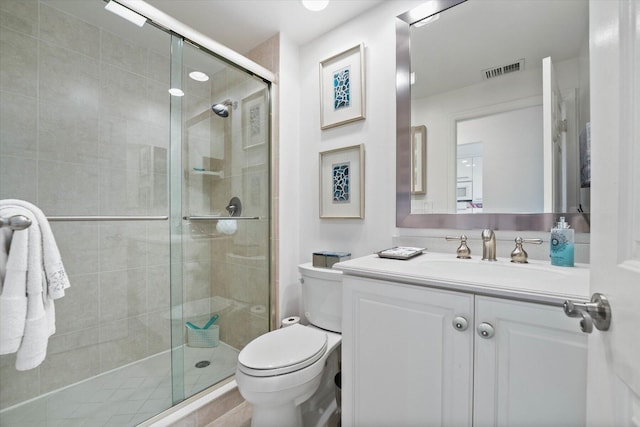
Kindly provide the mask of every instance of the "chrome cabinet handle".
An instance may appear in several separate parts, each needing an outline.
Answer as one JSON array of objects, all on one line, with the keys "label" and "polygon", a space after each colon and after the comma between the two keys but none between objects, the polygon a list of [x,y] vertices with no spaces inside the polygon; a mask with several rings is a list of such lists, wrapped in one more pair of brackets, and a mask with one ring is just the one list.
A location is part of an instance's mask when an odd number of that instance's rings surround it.
[{"label": "chrome cabinet handle", "polygon": [[586,303],[566,300],[563,305],[564,312],[569,317],[581,317],[580,326],[583,332],[589,333],[593,330],[593,326],[602,331],[607,331],[610,326],[612,314],[610,305],[607,298],[603,294],[595,293],[591,296],[591,301]]},{"label": "chrome cabinet handle", "polygon": [[458,316],[453,319],[452,323],[455,329],[462,332],[468,329],[468,323],[467,319],[461,316]]},{"label": "chrome cabinet handle", "polygon": [[478,335],[483,338],[488,339],[492,338],[495,334],[495,333],[494,329],[492,325],[486,322],[485,322],[478,325],[477,330]]}]

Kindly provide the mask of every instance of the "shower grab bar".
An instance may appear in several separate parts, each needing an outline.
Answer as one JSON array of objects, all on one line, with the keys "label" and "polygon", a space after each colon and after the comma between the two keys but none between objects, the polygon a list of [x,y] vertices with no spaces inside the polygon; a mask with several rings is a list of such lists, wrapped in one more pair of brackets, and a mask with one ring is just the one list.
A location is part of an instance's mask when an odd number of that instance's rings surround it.
[{"label": "shower grab bar", "polygon": [[259,220],[262,219],[258,216],[244,217],[222,216],[184,216],[182,219],[192,221],[206,221],[229,220]]},{"label": "shower grab bar", "polygon": [[[50,222],[83,221],[145,221],[168,220],[168,216],[51,216],[46,218]],[[0,217],[0,228],[8,227],[12,230],[23,230],[31,226],[32,223],[30,219],[22,215],[16,215],[9,217]]]}]

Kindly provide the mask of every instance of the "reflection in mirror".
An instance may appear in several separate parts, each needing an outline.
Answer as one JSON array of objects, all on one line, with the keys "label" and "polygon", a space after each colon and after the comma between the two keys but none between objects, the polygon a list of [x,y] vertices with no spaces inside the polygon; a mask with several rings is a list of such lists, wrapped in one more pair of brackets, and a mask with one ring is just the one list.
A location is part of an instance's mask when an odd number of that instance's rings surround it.
[{"label": "reflection in mirror", "polygon": [[[503,229],[548,230],[558,214],[565,213],[577,231],[588,231],[589,196],[590,179],[581,179],[581,171],[589,169],[587,132],[589,121],[588,2],[569,0],[434,0],[397,18],[397,63],[398,77],[397,136],[397,226],[402,227],[444,227],[469,228],[490,226]],[[424,166],[416,163],[414,130],[418,125],[428,130]],[[415,191],[417,169],[426,175],[423,191]],[[403,189],[408,177],[409,191]]]},{"label": "reflection in mirror", "polygon": [[411,131],[411,169],[412,173],[411,182],[411,194],[426,194],[426,188],[426,126],[422,125],[423,126],[412,126]]}]

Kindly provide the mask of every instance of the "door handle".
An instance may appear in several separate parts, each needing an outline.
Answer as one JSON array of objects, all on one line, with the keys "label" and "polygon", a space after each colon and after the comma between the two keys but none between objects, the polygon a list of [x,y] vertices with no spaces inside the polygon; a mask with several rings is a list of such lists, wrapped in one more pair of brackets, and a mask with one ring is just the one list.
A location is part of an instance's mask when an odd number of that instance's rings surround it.
[{"label": "door handle", "polygon": [[590,333],[592,329],[591,322],[598,330],[607,331],[610,326],[612,314],[610,305],[607,298],[603,294],[595,293],[591,296],[591,301],[586,303],[566,300],[563,305],[564,312],[569,317],[582,317],[580,325],[583,332]]}]

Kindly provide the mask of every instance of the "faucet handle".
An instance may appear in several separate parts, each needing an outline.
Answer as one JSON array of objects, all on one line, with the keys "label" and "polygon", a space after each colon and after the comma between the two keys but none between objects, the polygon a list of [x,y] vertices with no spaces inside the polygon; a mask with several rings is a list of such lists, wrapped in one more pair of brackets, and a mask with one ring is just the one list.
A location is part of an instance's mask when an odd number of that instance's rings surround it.
[{"label": "faucet handle", "polygon": [[516,237],[515,240],[516,245],[515,249],[511,253],[511,262],[518,263],[528,263],[528,256],[527,252],[523,249],[523,243],[542,244],[544,240],[537,238],[531,238],[525,239],[521,237]]},{"label": "faucet handle", "polygon": [[458,236],[444,236],[447,241],[454,241],[460,240],[460,245],[457,249],[456,253],[458,258],[463,259],[471,259],[471,251],[467,244],[467,235],[462,235]]}]

